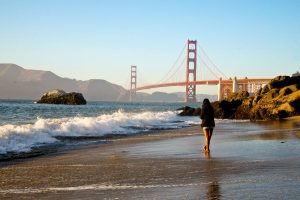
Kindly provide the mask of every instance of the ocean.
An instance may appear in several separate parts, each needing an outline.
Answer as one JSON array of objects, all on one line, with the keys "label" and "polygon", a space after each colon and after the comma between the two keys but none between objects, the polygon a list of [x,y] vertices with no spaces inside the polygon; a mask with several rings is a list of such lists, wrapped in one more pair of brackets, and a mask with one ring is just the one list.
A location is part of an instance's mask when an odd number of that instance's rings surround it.
[{"label": "ocean", "polygon": [[[108,138],[119,136],[128,136],[136,134],[140,134],[158,130],[175,129],[191,126],[200,123],[199,117],[183,117],[177,116],[178,108],[185,106],[185,103],[131,103],[109,102],[90,102],[86,105],[60,105],[36,104],[32,101],[18,100],[0,100],[0,157],[8,158],[7,155],[16,155],[41,149],[45,150],[46,147],[58,148],[82,145],[104,141]],[[199,104],[191,104],[190,106],[197,107]]]},{"label": "ocean", "polygon": [[[193,126],[199,126],[201,121],[198,116],[190,117],[182,117],[177,115],[179,111],[177,109],[187,105],[184,103],[150,103],[90,102],[86,105],[64,105],[36,104],[32,101],[16,100],[0,100],[0,160],[10,160],[16,158],[23,158],[46,154],[63,150],[87,146],[91,144],[106,143],[112,138],[132,136],[132,135],[158,133],[162,130],[178,129]],[[296,123],[262,122],[252,123],[247,120],[220,120],[216,119],[216,131],[220,132],[229,133],[237,138],[249,136],[253,137],[258,133],[265,133],[259,139],[263,137],[269,137],[282,138],[288,133],[298,138],[299,136],[300,124]],[[197,103],[188,105],[192,107],[200,107]],[[267,133],[277,132],[276,136]],[[198,132],[202,134],[202,130]]]},{"label": "ocean", "polygon": [[[186,105],[182,103],[132,103],[90,102],[86,105],[79,106],[35,104],[31,101],[0,101],[0,172],[1,176],[0,187],[0,199],[116,199],[203,199],[296,199],[299,194],[300,180],[299,168],[300,164],[300,119],[296,118],[281,121],[261,122],[251,122],[247,120],[217,120],[211,143],[211,153],[205,154],[202,150],[205,141],[202,131],[199,126],[200,121],[199,117],[181,117],[177,115],[176,109]],[[50,155],[38,157],[40,159],[17,160],[10,162],[1,162],[17,158],[26,158],[41,155]],[[120,140],[111,142],[111,137],[124,137]],[[192,108],[200,105],[192,103]],[[128,137],[140,134],[140,137]]]}]

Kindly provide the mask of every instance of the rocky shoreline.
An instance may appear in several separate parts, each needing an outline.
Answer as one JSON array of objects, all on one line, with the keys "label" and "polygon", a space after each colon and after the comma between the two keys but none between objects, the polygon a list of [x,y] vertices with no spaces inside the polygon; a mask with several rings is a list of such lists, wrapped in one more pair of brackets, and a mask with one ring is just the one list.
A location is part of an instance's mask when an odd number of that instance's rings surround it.
[{"label": "rocky shoreline", "polygon": [[[251,121],[264,120],[276,120],[300,115],[300,76],[277,76],[255,94],[255,96],[250,97],[248,92],[244,92],[234,93],[226,99],[221,101],[211,102],[215,112],[215,117],[221,119],[250,119]],[[183,110],[178,114],[181,116],[199,116],[201,112],[201,108],[192,108],[187,106],[177,110]]]}]

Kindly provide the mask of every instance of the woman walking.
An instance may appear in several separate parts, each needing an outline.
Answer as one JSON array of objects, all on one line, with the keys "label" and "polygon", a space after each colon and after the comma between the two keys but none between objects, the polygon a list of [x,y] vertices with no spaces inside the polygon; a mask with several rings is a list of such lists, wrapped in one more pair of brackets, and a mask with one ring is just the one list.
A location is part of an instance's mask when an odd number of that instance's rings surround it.
[{"label": "woman walking", "polygon": [[215,126],[214,116],[214,112],[213,108],[210,103],[209,99],[204,99],[203,102],[201,113],[201,117],[202,121],[201,126],[203,129],[204,136],[206,137],[206,143],[204,147],[203,148],[205,152],[210,152],[210,141],[212,136],[213,130]]}]

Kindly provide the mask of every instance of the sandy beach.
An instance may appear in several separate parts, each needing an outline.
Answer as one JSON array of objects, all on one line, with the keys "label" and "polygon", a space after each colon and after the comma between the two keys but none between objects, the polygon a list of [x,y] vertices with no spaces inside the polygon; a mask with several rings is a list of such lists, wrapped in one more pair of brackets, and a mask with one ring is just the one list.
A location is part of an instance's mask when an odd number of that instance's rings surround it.
[{"label": "sandy beach", "polygon": [[[98,144],[67,151],[59,152],[46,156],[0,163],[0,199],[7,199],[296,199],[300,193],[300,174],[299,170],[300,162],[300,132],[299,117],[281,122],[262,123],[254,123],[246,122],[228,125],[228,127],[216,128],[212,139],[211,154],[205,154],[202,150],[204,139],[200,127],[196,126],[182,129],[162,131],[155,133],[112,140],[105,144]],[[241,127],[252,127],[249,131],[242,131]]]}]

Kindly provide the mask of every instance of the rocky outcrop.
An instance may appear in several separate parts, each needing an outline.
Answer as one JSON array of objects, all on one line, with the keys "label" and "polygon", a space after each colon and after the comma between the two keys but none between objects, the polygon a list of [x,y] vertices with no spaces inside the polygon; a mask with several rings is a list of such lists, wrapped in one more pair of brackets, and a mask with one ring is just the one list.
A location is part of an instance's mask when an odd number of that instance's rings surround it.
[{"label": "rocky outcrop", "polygon": [[254,98],[252,104],[250,115],[250,120],[266,120],[279,119],[293,116],[300,115],[300,77],[298,76],[291,77],[287,76],[278,76],[272,80],[259,91]]},{"label": "rocky outcrop", "polygon": [[183,107],[176,110],[183,110],[177,115],[182,116],[200,116],[201,112],[201,109],[199,108],[195,108],[197,109],[188,106],[184,106],[186,107]]},{"label": "rocky outcrop", "polygon": [[[249,97],[248,92],[244,92],[234,93],[228,98],[224,100],[220,101],[213,102],[212,105],[214,109],[216,118],[227,119],[249,119],[253,121],[260,120],[273,120],[300,115],[300,76],[278,76],[272,80],[266,85],[253,97]],[[195,108],[189,108],[184,107],[183,112],[178,115],[185,116],[193,116],[193,109]]]},{"label": "rocky outcrop", "polygon": [[86,104],[86,101],[81,93],[72,92],[70,93],[66,93],[65,91],[56,89],[54,90],[52,90],[42,95],[41,100],[37,101],[37,103],[46,104],[60,104],[77,105],[82,105]]},{"label": "rocky outcrop", "polygon": [[[212,105],[215,111],[215,116],[216,118],[225,119],[235,119],[237,118],[242,119],[249,118],[249,114],[248,116],[247,113],[241,112],[243,110],[239,109],[242,104],[244,100],[249,98],[249,93],[247,92],[241,92],[239,93],[233,93],[231,96],[226,99],[221,101],[213,102]],[[239,111],[239,112],[236,111],[240,110]]]}]

